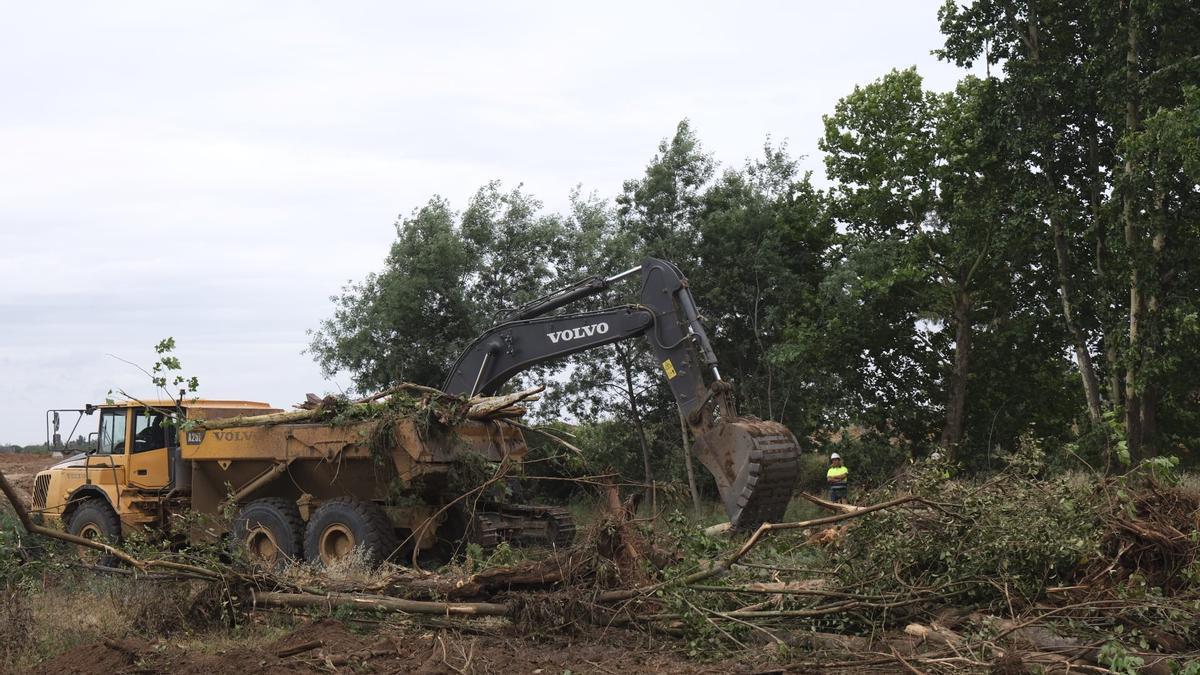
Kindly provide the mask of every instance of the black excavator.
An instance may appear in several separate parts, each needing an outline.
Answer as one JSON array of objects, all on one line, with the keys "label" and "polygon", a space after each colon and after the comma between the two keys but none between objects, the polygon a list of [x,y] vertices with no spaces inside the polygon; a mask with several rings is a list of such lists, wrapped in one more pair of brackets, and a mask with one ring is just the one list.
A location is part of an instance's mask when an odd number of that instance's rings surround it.
[{"label": "black excavator", "polygon": [[[738,415],[731,385],[721,377],[716,358],[703,326],[686,278],[675,264],[649,257],[640,265],[610,277],[592,276],[507,313],[503,321],[482,334],[458,357],[442,389],[455,395],[494,395],[510,378],[535,365],[619,341],[642,338],[647,339],[694,439],[693,453],[713,475],[733,529],[748,529],[783,518],[798,479],[800,449],[793,434],[781,423]],[[640,302],[594,311],[552,314],[569,304],[605,292],[615,284],[640,273]]]}]

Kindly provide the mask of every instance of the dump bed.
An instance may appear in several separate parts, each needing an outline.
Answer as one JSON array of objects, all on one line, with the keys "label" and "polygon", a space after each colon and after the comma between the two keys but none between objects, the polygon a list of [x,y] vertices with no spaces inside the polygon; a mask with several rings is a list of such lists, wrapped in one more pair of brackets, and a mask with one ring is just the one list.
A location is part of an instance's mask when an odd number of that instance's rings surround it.
[{"label": "dump bed", "polygon": [[339,424],[321,423],[288,423],[191,429],[184,434],[180,457],[192,465],[192,507],[209,513],[231,495],[237,501],[276,496],[289,497],[298,492],[319,499],[350,495],[382,501],[399,487],[416,492],[429,499],[445,487],[445,477],[456,461],[469,454],[496,462],[507,456],[518,461],[527,451],[520,429],[493,421],[464,420],[451,427],[423,423],[415,418],[397,418],[382,430],[376,419]]}]

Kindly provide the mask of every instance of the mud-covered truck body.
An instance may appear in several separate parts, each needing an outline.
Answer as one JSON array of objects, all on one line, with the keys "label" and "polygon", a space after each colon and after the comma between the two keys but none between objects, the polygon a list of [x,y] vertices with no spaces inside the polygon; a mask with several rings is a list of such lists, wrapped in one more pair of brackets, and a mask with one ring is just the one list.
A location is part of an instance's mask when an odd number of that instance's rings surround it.
[{"label": "mud-covered truck body", "polygon": [[[498,421],[462,419],[448,426],[414,416],[390,414],[387,405],[378,406],[382,415],[370,419],[311,423],[254,422],[275,417],[282,411],[252,401],[128,402],[84,408],[100,418],[96,444],[89,452],[71,457],[42,472],[35,479],[34,508],[47,521],[58,521],[70,533],[116,541],[133,529],[146,527],[184,537],[214,538],[230,534],[254,556],[272,560],[282,556],[329,562],[359,546],[372,559],[415,549],[431,552],[467,541],[487,547],[505,539],[518,543],[566,544],[574,531],[567,511],[551,507],[504,505],[476,498],[471,511],[451,505],[449,478],[467,455],[491,463],[520,461],[527,449],[519,428]],[[240,508],[227,531],[213,531],[215,520],[181,519],[186,512],[219,516],[232,504]]]}]

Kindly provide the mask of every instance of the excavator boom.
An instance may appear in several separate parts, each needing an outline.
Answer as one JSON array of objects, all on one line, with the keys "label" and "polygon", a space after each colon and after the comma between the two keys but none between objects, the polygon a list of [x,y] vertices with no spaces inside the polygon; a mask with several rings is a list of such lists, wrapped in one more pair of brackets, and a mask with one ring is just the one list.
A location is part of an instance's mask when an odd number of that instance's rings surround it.
[{"label": "excavator boom", "polygon": [[[718,364],[685,277],[673,263],[649,257],[640,266],[607,278],[591,277],[509,313],[506,320],[483,333],[459,356],[442,388],[450,394],[493,394],[512,377],[535,365],[622,340],[646,338],[695,440],[693,453],[713,475],[734,529],[743,529],[782,519],[799,476],[799,447],[790,431],[780,423],[737,415],[730,384],[721,379]],[[640,303],[589,312],[554,314],[549,313],[583,298],[604,292],[616,282],[641,272]]]}]

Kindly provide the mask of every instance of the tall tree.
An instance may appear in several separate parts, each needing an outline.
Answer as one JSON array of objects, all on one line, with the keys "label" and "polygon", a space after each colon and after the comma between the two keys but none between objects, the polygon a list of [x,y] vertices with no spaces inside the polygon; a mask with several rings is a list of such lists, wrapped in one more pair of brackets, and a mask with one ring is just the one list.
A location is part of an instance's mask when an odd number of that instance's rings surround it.
[{"label": "tall tree", "polygon": [[444,199],[436,198],[396,224],[397,235],[382,272],[369,274],[363,281],[349,284],[334,298],[335,314],[310,333],[309,350],[327,374],[348,371],[360,390],[382,389],[402,379],[436,387],[442,383],[454,359],[468,343],[501,316],[503,310],[533,299],[557,283],[562,261],[566,261],[575,237],[558,217],[540,215],[541,203],[519,189],[505,191],[495,181],[478,190],[461,214],[455,213]]},{"label": "tall tree", "polygon": [[[1168,375],[1162,368],[1172,357],[1161,350],[1166,318],[1176,313],[1165,305],[1166,290],[1181,277],[1171,270],[1188,269],[1186,239],[1179,238],[1178,221],[1163,215],[1185,208],[1195,187],[1175,168],[1171,179],[1157,171],[1157,179],[1146,181],[1154,155],[1136,152],[1148,113],[1181,107],[1186,86],[1200,79],[1200,6],[1188,0],[1157,0],[1117,3],[1095,0],[1049,3],[1032,0],[981,0],[961,6],[949,1],[939,13],[946,42],[942,57],[965,66],[978,59],[1003,67],[1005,77],[998,82],[1002,113],[1010,122],[1014,164],[1026,167],[1039,215],[1052,234],[1062,320],[1069,330],[1090,418],[1098,427],[1106,409],[1120,413],[1125,438],[1134,457],[1155,453],[1162,438],[1158,409]],[[1102,366],[1097,365],[1096,352],[1103,353]]]},{"label": "tall tree", "polygon": [[[821,141],[829,176],[836,182],[831,194],[835,216],[848,227],[847,246],[879,253],[887,251],[889,263],[875,283],[909,282],[913,292],[903,299],[910,315],[891,327],[912,342],[925,344],[927,352],[942,353],[941,343],[950,342],[952,357],[942,381],[943,418],[938,444],[952,456],[963,441],[973,345],[979,311],[1007,292],[1012,272],[1005,263],[1005,248],[1020,245],[1018,210],[1009,201],[1010,175],[999,150],[1005,130],[991,114],[991,82],[972,78],[964,79],[953,93],[940,95],[925,91],[915,69],[893,72],[843,98],[826,121],[826,133]],[[894,339],[864,367],[874,370],[894,368],[896,361],[886,350],[896,348]],[[942,327],[947,327],[951,337],[943,337]]]},{"label": "tall tree", "polygon": [[816,314],[818,288],[825,275],[825,258],[835,232],[827,213],[824,194],[813,187],[810,176],[800,172],[797,161],[788,154],[786,145],[766,144],[763,156],[748,162],[741,170],[728,169],[706,192],[698,218],[699,241],[696,252],[700,260],[691,285],[703,308],[723,373],[736,382],[740,406],[748,412],[794,425],[809,432],[818,426],[824,404],[821,366],[805,358],[783,359],[780,353],[787,328]]}]

